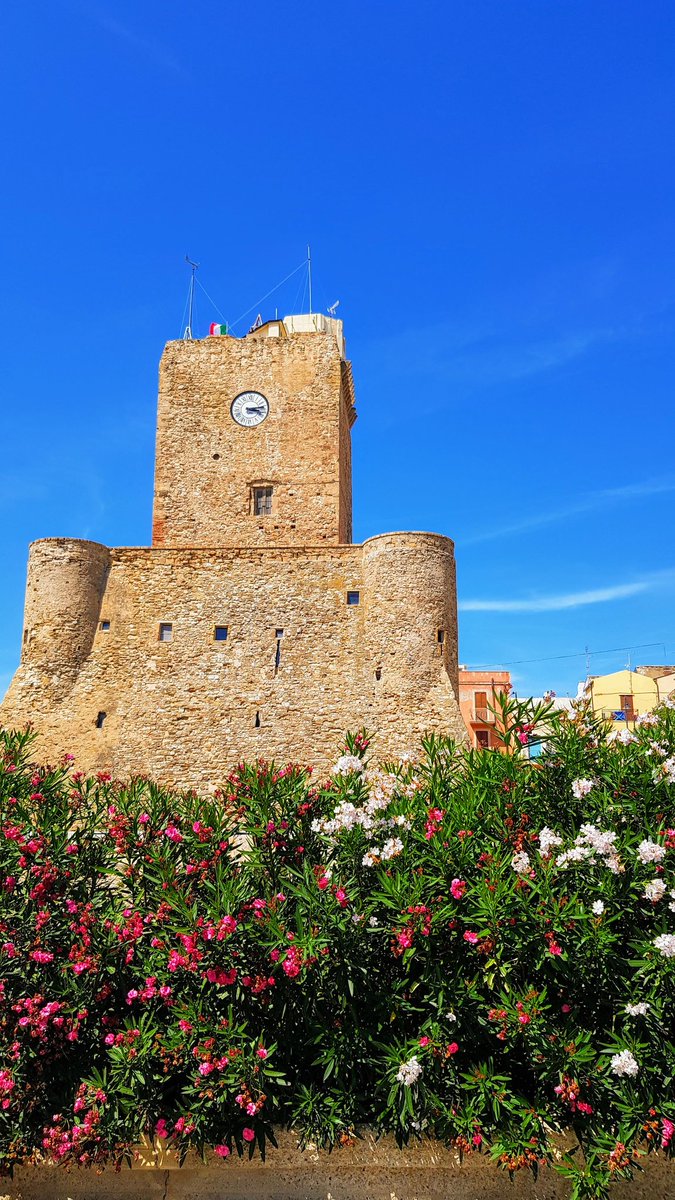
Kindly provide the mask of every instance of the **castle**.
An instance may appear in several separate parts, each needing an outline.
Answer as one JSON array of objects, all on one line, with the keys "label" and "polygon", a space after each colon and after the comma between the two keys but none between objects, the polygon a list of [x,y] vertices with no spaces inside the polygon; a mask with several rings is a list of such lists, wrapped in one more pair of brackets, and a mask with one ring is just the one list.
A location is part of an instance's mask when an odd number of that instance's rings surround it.
[{"label": "castle", "polygon": [[453,542],[433,533],[389,533],[352,544],[351,428],[356,417],[351,366],[345,356],[342,321],[314,314],[271,320],[241,338],[222,336],[167,343],[160,366],[152,547],[116,548],[70,538],[40,539],[30,546],[21,662],[0,709],[0,723],[6,727],[33,725],[39,736],[37,754],[53,763],[69,752],[83,771],[110,770],[118,777],[142,772],[170,785],[202,787],[219,784],[233,762],[261,757],[312,763],[323,772],[334,762],[346,730],[366,726],[374,735],[373,751],[380,761],[414,748],[427,730],[466,737],[458,705],[456,588]]}]

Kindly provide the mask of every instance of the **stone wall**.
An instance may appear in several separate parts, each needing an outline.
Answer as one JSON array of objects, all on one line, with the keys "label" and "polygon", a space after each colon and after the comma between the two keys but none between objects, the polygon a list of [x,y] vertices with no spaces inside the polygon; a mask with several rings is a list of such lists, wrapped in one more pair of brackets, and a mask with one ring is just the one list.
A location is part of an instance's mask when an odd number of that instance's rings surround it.
[{"label": "stone wall", "polygon": [[[142,772],[171,785],[205,787],[219,784],[234,761],[259,757],[310,762],[323,771],[334,761],[346,730],[366,725],[374,734],[373,754],[382,759],[416,747],[427,730],[466,736],[457,703],[455,568],[452,541],[433,534],[394,533],[373,538],[361,545],[114,549],[70,539],[47,539],[31,545],[22,662],[0,711],[0,722],[7,726],[34,725],[39,734],[38,755],[53,762],[65,753],[73,753],[80,770],[110,769],[119,776]],[[160,622],[172,625],[172,641],[159,641]],[[225,642],[213,639],[216,625],[228,627]],[[347,592],[359,592],[359,604],[347,604]]]},{"label": "stone wall", "polygon": [[[350,365],[342,360],[333,335],[311,333],[279,338],[211,337],[203,340],[168,342],[161,360],[158,408],[153,539],[154,546],[316,545],[351,541],[351,460],[350,429],[355,417]],[[269,416],[257,427],[243,428],[233,420],[230,411],[234,397],[247,390],[262,392],[269,404]],[[252,508],[252,489],[256,484],[273,486],[272,517],[256,518]]]},{"label": "stone wall", "polygon": [[[485,1155],[473,1154],[461,1161],[457,1152],[429,1140],[400,1150],[389,1136],[379,1140],[368,1134],[351,1146],[328,1153],[311,1147],[301,1154],[292,1133],[280,1132],[278,1150],[270,1147],[264,1163],[257,1155],[251,1162],[233,1157],[223,1162],[211,1156],[205,1166],[193,1156],[179,1170],[174,1158],[163,1157],[161,1161],[143,1155],[134,1169],[123,1168],[119,1174],[109,1168],[98,1176],[93,1169],[66,1171],[61,1168],[18,1168],[14,1180],[0,1181],[0,1199],[4,1190],[9,1200],[223,1200],[367,1200],[566,1200],[572,1190],[569,1183],[549,1168],[543,1168],[536,1179],[526,1170],[516,1174],[513,1181]],[[618,1182],[612,1186],[612,1200],[669,1200],[675,1193],[675,1167],[663,1155],[653,1154],[641,1161],[645,1171],[630,1182]],[[561,1139],[561,1150],[573,1147],[574,1139]]]}]

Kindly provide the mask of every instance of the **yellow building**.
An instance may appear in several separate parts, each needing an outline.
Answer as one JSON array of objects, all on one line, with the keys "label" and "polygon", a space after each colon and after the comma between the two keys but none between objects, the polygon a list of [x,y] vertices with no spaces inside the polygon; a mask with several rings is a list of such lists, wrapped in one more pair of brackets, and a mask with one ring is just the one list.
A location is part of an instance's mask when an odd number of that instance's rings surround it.
[{"label": "yellow building", "polygon": [[634,671],[626,669],[600,676],[590,676],[587,682],[587,688],[590,692],[592,708],[595,714],[613,722],[613,729],[618,731],[632,726],[638,716],[651,711],[675,689],[675,672],[671,666],[659,668],[638,668]]}]

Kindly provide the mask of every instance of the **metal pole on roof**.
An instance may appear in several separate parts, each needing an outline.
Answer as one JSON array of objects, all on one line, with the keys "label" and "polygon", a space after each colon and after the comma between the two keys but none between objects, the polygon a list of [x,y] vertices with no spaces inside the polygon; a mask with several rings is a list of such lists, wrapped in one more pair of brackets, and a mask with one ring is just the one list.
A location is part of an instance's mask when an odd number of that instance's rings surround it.
[{"label": "metal pole on roof", "polygon": [[192,340],[193,335],[192,332],[194,305],[195,283],[195,275],[198,268],[199,264],[190,260],[186,253],[185,260],[191,268],[191,279],[189,292],[188,313],[188,323],[183,335],[183,340]]},{"label": "metal pole on roof", "polygon": [[311,262],[311,252],[309,244],[307,248],[308,282],[309,286],[309,313],[312,314],[312,285]]}]

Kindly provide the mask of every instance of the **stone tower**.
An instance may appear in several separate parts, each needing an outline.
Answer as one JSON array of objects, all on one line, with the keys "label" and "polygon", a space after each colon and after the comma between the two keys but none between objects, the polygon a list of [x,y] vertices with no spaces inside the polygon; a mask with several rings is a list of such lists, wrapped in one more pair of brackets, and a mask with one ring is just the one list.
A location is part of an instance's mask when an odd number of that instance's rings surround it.
[{"label": "stone tower", "polygon": [[356,417],[351,367],[346,359],[341,321],[305,314],[268,322],[241,339],[226,336],[167,343],[160,368],[152,548],[113,548],[74,539],[43,539],[30,547],[21,663],[0,710],[4,726],[33,724],[40,737],[39,754],[52,760],[71,752],[82,770],[110,769],[119,776],[142,772],[178,786],[218,784],[233,761],[258,757],[311,762],[324,771],[334,759],[346,730],[365,725],[374,733],[373,753],[387,759],[413,748],[427,730],[466,737],[458,705],[455,569],[452,541],[429,533],[389,533],[356,545],[351,542],[351,427]]}]

